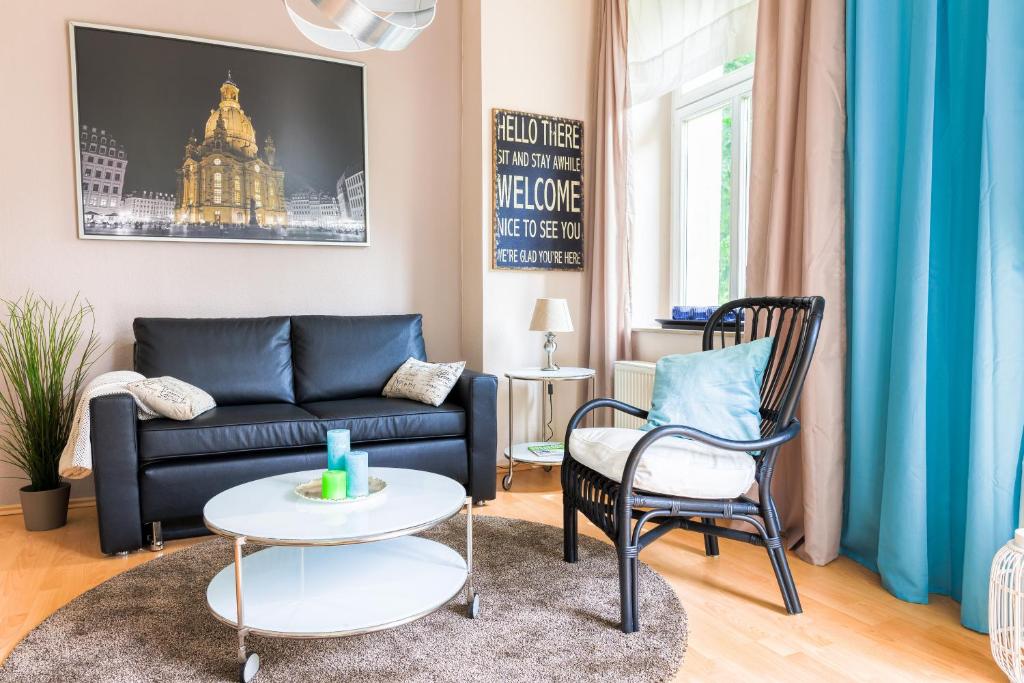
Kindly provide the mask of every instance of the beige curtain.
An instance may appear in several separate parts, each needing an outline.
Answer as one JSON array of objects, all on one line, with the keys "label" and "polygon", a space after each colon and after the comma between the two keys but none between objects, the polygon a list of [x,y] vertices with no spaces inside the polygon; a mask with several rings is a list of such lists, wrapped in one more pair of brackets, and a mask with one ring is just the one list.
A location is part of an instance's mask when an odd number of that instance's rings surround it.
[{"label": "beige curtain", "polygon": [[595,91],[593,137],[593,171],[585,204],[586,245],[585,250],[586,288],[589,299],[588,366],[597,369],[596,395],[612,396],[612,365],[615,360],[628,359],[631,355],[629,245],[629,230],[627,210],[628,125],[629,83],[627,65],[627,0],[602,0],[598,26],[598,48],[595,75]]},{"label": "beige curtain", "polygon": [[823,295],[827,301],[824,321],[798,413],[802,423],[801,436],[780,457],[773,492],[780,509],[787,541],[805,560],[822,565],[837,557],[841,532],[845,441],[844,434],[845,362],[844,221],[845,43],[845,3],[841,0],[759,0],[755,73],[753,91],[753,126],[747,291],[749,295]]}]

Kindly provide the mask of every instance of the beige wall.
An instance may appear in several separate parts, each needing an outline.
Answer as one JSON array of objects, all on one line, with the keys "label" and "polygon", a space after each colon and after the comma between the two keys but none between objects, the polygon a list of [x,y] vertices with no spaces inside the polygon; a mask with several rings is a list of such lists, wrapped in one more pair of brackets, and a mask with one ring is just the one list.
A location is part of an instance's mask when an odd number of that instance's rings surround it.
[{"label": "beige wall", "polygon": [[[443,0],[435,24],[403,53],[373,52],[351,56],[367,64],[371,246],[366,248],[90,241],[76,239],[74,135],[71,111],[67,25],[69,19],[162,31],[323,54],[292,27],[279,0],[179,0],[172,2],[121,0],[53,0],[49,2],[5,3],[0,56],[4,104],[0,112],[0,128],[5,132],[0,170],[0,297],[17,297],[29,288],[60,301],[80,292],[96,306],[99,334],[112,348],[97,370],[130,367],[131,321],[136,316],[237,316],[319,312],[337,314],[423,312],[429,357],[441,361],[460,357],[460,177],[460,2]],[[574,101],[519,101],[526,87],[525,77],[522,89],[510,93],[502,103],[568,115],[580,114]],[[535,2],[526,35],[550,19],[546,2]],[[0,505],[16,501],[18,481],[0,479]],[[552,293],[573,292],[573,281],[567,277]],[[74,495],[90,495],[92,483],[76,484]],[[534,82],[549,66],[538,62],[529,75]],[[582,56],[571,65],[587,72]]]},{"label": "beige wall", "polygon": [[[501,377],[499,400],[499,452],[507,445],[507,385],[502,375],[509,369],[540,365],[543,360],[543,334],[528,331],[534,300],[539,297],[567,298],[577,331],[585,320],[582,308],[584,277],[582,272],[505,271],[491,269],[492,175],[492,107],[584,120],[584,178],[592,174],[592,67],[598,3],[587,0],[465,0],[463,7],[463,252],[463,354],[482,363],[484,369]],[[516,399],[516,441],[538,434],[540,422],[539,392],[524,385]],[[585,343],[582,333],[559,333],[556,360],[563,366],[581,365]],[[583,395],[567,389],[557,394],[555,434],[560,441],[569,417]]]}]

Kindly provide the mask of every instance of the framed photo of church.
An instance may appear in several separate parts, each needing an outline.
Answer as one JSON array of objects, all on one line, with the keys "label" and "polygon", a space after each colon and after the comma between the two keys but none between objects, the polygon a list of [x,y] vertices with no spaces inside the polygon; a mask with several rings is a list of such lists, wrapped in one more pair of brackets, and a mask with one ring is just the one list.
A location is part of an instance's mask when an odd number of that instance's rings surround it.
[{"label": "framed photo of church", "polygon": [[368,188],[365,73],[363,64],[318,56],[125,28],[69,22],[79,235],[83,239],[188,241],[368,246]]}]

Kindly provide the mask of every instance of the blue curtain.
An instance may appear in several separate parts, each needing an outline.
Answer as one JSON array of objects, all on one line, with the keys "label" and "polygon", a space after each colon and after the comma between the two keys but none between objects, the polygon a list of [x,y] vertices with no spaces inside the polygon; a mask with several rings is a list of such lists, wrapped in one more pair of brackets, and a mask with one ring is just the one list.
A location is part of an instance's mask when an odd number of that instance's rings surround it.
[{"label": "blue curtain", "polygon": [[1024,454],[1024,40],[1024,3],[1020,0],[847,0],[848,205],[847,250],[849,348],[849,451],[842,551],[880,574],[887,590],[908,601],[926,602],[930,593],[947,594],[962,602],[961,622],[972,630],[987,631],[987,582],[992,556],[1018,526],[1022,458]]}]

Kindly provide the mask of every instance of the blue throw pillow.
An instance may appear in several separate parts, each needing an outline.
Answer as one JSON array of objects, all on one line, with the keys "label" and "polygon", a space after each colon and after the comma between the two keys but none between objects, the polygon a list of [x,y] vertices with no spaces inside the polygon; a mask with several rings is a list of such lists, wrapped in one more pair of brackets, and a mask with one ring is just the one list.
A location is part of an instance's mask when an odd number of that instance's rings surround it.
[{"label": "blue throw pillow", "polygon": [[641,429],[648,430],[665,425],[679,425],[688,426],[727,439],[748,441],[760,439],[760,386],[771,352],[773,337],[766,338],[717,350],[666,356],[657,361],[651,408],[648,421]]}]

